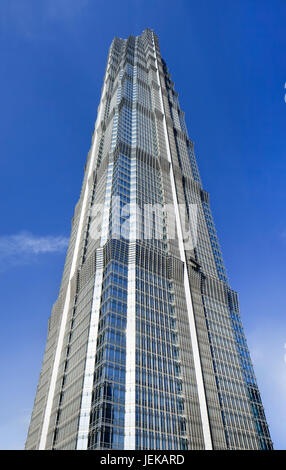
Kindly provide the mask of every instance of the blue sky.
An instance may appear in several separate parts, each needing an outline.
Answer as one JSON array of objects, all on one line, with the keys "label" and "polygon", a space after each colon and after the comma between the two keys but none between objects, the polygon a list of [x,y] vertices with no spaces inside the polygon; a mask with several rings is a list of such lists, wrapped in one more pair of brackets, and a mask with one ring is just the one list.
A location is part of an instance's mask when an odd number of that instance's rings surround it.
[{"label": "blue sky", "polygon": [[75,0],[2,0],[0,4],[0,91],[1,219],[0,234],[1,330],[0,449],[23,449],[45,344],[48,317],[59,288],[73,208],[79,196],[85,160],[90,145],[105,67],[108,48],[114,36],[125,37],[131,34],[139,34],[147,27],[154,29],[159,36],[162,56],[166,60],[185,113],[190,136],[194,141],[204,188],[210,192],[211,203],[231,285],[239,293],[242,317],[274,444],[277,449],[286,449],[286,356],[285,285],[286,245],[285,188],[286,170],[285,117],[286,47],[285,24],[286,4],[284,0],[243,0],[232,2],[227,0],[127,1]]}]

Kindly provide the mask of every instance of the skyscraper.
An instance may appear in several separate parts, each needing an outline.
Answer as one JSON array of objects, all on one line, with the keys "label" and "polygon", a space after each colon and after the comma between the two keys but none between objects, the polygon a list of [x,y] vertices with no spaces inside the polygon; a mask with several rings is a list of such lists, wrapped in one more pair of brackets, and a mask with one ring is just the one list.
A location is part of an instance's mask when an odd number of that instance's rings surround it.
[{"label": "skyscraper", "polygon": [[26,444],[27,449],[270,449],[272,444],[240,317],[237,295],[229,285],[211,212],[208,193],[203,189],[192,143],[188,135],[182,110],[165,62],[161,58],[157,35],[147,28],[140,36],[126,39],[115,38],[111,44],[91,148],[88,154],[81,193],[72,221],[71,235],[60,290],[49,321],[47,342]]}]

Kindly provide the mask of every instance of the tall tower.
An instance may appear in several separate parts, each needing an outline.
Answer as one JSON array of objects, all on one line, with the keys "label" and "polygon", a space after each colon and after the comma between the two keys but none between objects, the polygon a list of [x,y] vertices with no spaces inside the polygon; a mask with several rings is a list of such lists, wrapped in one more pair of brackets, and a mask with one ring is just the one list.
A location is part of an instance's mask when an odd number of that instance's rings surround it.
[{"label": "tall tower", "polygon": [[189,138],[179,101],[165,63],[161,57],[157,35],[147,28],[140,36],[126,39],[115,38],[111,44],[91,148],[88,154],[80,198],[74,212],[70,240],[59,295],[49,320],[47,342],[26,445],[28,449],[272,449],[272,443],[241,322],[237,294],[229,286],[209,203],[209,195],[202,187],[192,142]]}]

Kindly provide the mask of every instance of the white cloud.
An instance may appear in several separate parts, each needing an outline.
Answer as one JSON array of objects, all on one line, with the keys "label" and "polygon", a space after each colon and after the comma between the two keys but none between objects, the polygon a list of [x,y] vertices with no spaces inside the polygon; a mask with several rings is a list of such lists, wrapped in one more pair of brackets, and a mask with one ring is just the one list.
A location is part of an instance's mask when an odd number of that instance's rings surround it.
[{"label": "white cloud", "polygon": [[0,236],[0,261],[4,259],[7,261],[7,259],[16,260],[22,257],[26,258],[30,255],[36,256],[40,254],[64,252],[68,244],[68,238],[61,236],[36,236],[28,232],[21,232],[17,234],[5,236]]}]

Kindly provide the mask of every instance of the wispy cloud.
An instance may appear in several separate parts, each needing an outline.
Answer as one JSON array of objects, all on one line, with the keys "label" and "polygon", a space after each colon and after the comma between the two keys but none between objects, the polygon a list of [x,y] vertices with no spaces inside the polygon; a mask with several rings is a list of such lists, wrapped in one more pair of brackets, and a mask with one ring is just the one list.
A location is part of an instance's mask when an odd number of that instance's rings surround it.
[{"label": "wispy cloud", "polygon": [[26,2],[22,0],[1,0],[0,5],[0,26],[2,30],[13,30],[27,39],[35,39],[40,36],[43,37],[43,33],[47,34],[46,28],[59,22],[63,26],[67,26],[72,24],[79,19],[89,5],[90,0],[41,0],[41,3],[37,0]]},{"label": "wispy cloud", "polygon": [[49,253],[59,253],[65,251],[68,244],[68,238],[61,236],[36,236],[29,232],[24,231],[16,234],[4,236],[0,236],[0,263],[10,261],[14,264],[18,264],[22,262],[26,262],[36,256]]},{"label": "wispy cloud", "polygon": [[45,5],[45,12],[48,17],[52,19],[67,20],[71,20],[79,15],[85,10],[89,3],[89,0],[46,0]]}]

